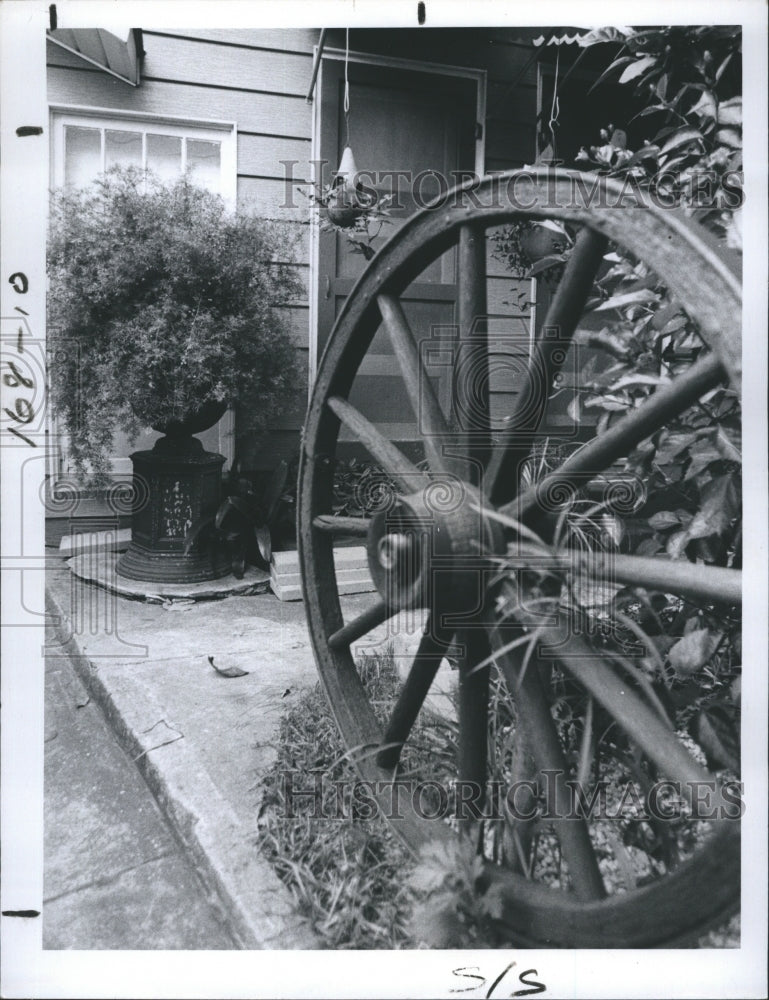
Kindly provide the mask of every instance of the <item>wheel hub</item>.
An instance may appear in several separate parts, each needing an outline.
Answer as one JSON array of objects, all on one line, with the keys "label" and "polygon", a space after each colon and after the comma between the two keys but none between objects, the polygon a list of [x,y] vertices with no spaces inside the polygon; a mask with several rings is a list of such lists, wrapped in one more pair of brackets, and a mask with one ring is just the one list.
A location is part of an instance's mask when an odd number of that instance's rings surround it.
[{"label": "wheel hub", "polygon": [[491,556],[505,554],[506,545],[501,525],[486,515],[488,508],[475,487],[456,479],[437,479],[431,481],[424,489],[398,499],[396,503],[373,518],[368,532],[367,547],[369,567],[375,585],[389,607],[399,609],[432,605],[438,595],[456,607],[470,600],[476,607],[481,573],[489,568]]}]

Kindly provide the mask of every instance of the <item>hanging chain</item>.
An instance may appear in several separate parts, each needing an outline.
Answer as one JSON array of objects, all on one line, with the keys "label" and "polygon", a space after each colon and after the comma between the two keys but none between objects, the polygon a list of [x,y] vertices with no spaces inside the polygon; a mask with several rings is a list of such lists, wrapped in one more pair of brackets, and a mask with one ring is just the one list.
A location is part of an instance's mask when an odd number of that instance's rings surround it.
[{"label": "hanging chain", "polygon": [[557,46],[556,62],[554,80],[554,85],[550,119],[548,124],[550,129],[553,155],[554,162],[557,157],[557,148],[555,130],[555,126],[559,125],[560,105],[558,94],[560,46]]},{"label": "hanging chain", "polygon": [[344,99],[344,109],[346,129],[346,145],[350,146],[350,110],[349,87],[348,71],[349,49],[349,27],[346,30],[346,42],[344,70],[345,76]]}]

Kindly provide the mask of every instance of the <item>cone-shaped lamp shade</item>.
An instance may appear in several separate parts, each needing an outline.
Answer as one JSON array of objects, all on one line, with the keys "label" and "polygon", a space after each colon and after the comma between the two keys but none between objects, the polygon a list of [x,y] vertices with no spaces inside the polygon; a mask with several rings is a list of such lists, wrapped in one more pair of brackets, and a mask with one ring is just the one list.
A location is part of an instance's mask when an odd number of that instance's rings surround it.
[{"label": "cone-shaped lamp shade", "polygon": [[343,152],[339,168],[335,176],[335,182],[343,181],[346,186],[353,187],[358,173],[353,153],[350,146],[346,146]]}]

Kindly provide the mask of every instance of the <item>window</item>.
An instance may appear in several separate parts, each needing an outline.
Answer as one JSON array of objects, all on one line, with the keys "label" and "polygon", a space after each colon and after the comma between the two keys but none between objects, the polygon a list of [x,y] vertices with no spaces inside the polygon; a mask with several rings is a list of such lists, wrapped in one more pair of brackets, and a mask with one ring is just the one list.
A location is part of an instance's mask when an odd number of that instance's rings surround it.
[{"label": "window", "polygon": [[151,171],[163,181],[172,182],[186,171],[195,183],[221,195],[234,207],[236,182],[235,171],[235,128],[228,124],[195,124],[165,119],[122,116],[112,112],[83,110],[53,111],[53,186],[83,186],[91,182],[103,171],[114,165],[134,166]]}]

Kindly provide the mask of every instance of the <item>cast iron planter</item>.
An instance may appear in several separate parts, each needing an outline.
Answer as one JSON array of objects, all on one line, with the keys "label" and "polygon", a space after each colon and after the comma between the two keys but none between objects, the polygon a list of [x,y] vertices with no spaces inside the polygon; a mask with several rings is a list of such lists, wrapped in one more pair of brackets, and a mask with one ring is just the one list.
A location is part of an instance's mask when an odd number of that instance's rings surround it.
[{"label": "cast iron planter", "polygon": [[205,451],[201,442],[192,435],[214,425],[227,409],[225,403],[207,403],[183,420],[167,422],[154,428],[164,433],[151,450],[139,451],[132,454],[134,481],[134,508],[132,512],[132,538],[129,547],[117,563],[117,575],[134,580],[162,583],[192,583],[221,578],[229,573],[230,567],[226,557],[212,559],[208,550],[194,548],[188,553],[184,552],[185,540],[191,526],[201,517],[215,514],[221,500],[221,470],[226,458],[219,454]]}]

